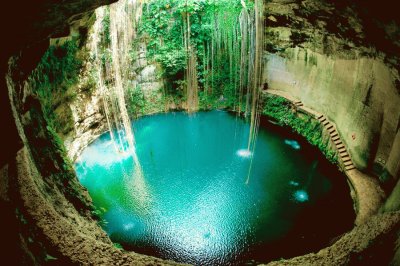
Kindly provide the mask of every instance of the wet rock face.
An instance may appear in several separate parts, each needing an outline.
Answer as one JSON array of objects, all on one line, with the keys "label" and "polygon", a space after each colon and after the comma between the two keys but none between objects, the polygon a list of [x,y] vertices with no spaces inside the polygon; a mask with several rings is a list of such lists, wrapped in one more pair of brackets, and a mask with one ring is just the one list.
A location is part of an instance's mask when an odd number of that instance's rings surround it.
[{"label": "wet rock face", "polygon": [[266,79],[270,88],[284,91],[301,100],[306,105],[325,114],[335,122],[342,137],[350,151],[352,157],[358,168],[372,172],[374,165],[380,165],[388,171],[393,177],[400,173],[397,163],[400,159],[397,146],[399,141],[398,124],[400,117],[400,97],[394,85],[394,81],[398,77],[381,60],[362,57],[355,59],[345,59],[330,57],[323,54],[316,53],[311,50],[298,48],[288,48],[282,55],[272,54],[267,55]]},{"label": "wet rock face", "polygon": [[[47,133],[45,124],[36,123],[44,120],[40,112],[40,105],[28,105],[29,99],[34,99],[25,83],[27,77],[35,67],[48,46],[48,37],[53,36],[64,36],[69,34],[69,24],[80,16],[103,4],[110,3],[114,0],[79,1],[75,0],[62,2],[58,1],[40,0],[38,1],[10,1],[1,11],[0,21],[3,26],[3,34],[8,37],[2,42],[0,57],[0,104],[2,108],[1,117],[3,129],[2,135],[5,140],[2,145],[3,151],[0,156],[0,177],[2,187],[0,201],[0,205],[3,212],[3,222],[5,226],[1,228],[0,233],[11,242],[4,251],[3,259],[12,263],[31,265],[41,264],[46,256],[46,250],[57,248],[43,242],[47,237],[36,227],[37,223],[44,223],[33,218],[32,214],[36,213],[37,209],[30,209],[22,197],[26,191],[22,190],[16,183],[21,165],[15,162],[17,151],[23,148],[30,151],[28,155],[31,161],[34,155],[31,151],[37,151],[36,156],[44,164],[52,165],[54,173],[48,174],[41,172],[34,178],[30,177],[31,182],[46,182],[46,187],[31,184],[29,189],[36,189],[54,192],[60,196],[58,203],[47,202],[41,206],[45,208],[53,208],[52,206],[68,205],[74,210],[82,207],[88,209],[84,198],[87,194],[79,185],[73,172],[64,169],[63,158],[60,157],[55,144],[42,138]],[[29,128],[33,131],[38,129],[42,130],[35,137],[38,143],[27,143],[26,132],[30,132]],[[69,213],[76,218],[80,215],[76,211]],[[73,179],[61,181],[60,176]],[[35,202],[37,198],[27,198],[31,202]],[[42,117],[33,118],[35,113]],[[51,199],[49,194],[44,198]],[[34,125],[42,125],[35,129]],[[58,220],[65,219],[60,216]]]},{"label": "wet rock face", "polygon": [[161,79],[157,77],[157,69],[156,65],[147,65],[140,71],[137,80],[138,84],[145,94],[149,94],[152,92],[156,92],[161,88],[162,88],[163,84]]},{"label": "wet rock face", "polygon": [[59,37],[69,35],[69,29],[71,23],[78,20],[88,12],[92,11],[99,6],[116,2],[116,0],[79,0],[63,1],[39,0],[37,1],[12,1],[7,4],[7,8],[3,9],[1,19],[8,22],[1,25],[13,25],[9,27],[4,27],[9,43],[4,45],[5,49],[7,55],[15,54],[20,50],[38,43],[51,37]]},{"label": "wet rock face", "polygon": [[383,181],[393,184],[400,175],[400,150],[398,149],[400,141],[399,126],[400,116],[399,65],[400,45],[395,37],[400,35],[399,22],[395,19],[383,19],[379,21],[373,18],[371,14],[381,15],[379,10],[363,10],[365,3],[340,1],[273,1],[268,2],[266,6],[266,59],[265,80],[270,88],[287,92],[312,108],[325,114],[337,124],[340,133],[357,167],[372,174],[378,175]]},{"label": "wet rock face", "polygon": [[[89,81],[95,66],[90,61],[86,61],[80,74],[79,83],[74,90],[76,90],[76,98],[71,101],[67,101],[60,104],[58,109],[71,110],[72,114],[72,118],[74,126],[67,132],[63,132],[63,138],[69,158],[73,161],[77,159],[81,151],[101,134],[108,130],[108,127],[104,111],[103,97],[95,83]],[[146,58],[146,44],[141,42],[138,46],[136,59],[132,64],[131,74],[132,83],[143,92],[146,99],[150,99],[153,97],[162,97],[161,90],[163,86],[163,81],[159,74],[159,70],[156,64],[148,62]],[[89,46],[83,49],[90,50]],[[89,23],[86,27],[90,27]]]},{"label": "wet rock face", "polygon": [[[379,54],[385,57],[385,62],[398,69],[399,65],[400,45],[400,20],[395,11],[391,10],[389,1],[364,1],[358,0],[354,1],[342,0],[337,1],[319,0],[274,0],[266,2],[267,48],[270,52],[282,50],[286,48],[298,46],[311,49],[317,52],[329,55],[333,54],[348,58],[354,58],[363,55],[377,56]],[[286,34],[286,39],[281,37]]]},{"label": "wet rock face", "polygon": [[75,160],[82,150],[102,133],[106,130],[107,123],[105,117],[101,108],[103,105],[101,96],[99,92],[95,91],[91,94],[80,91],[74,101],[70,103],[66,103],[67,108],[71,108],[74,122],[74,128],[64,140],[64,144],[66,147],[70,159]]},{"label": "wet rock face", "polygon": [[[40,0],[38,1],[11,1],[1,12],[0,21],[3,26],[3,35],[7,36],[7,40],[1,43],[2,51],[0,55],[0,72],[1,76],[0,85],[0,102],[3,107],[2,116],[3,125],[6,129],[3,133],[5,138],[9,140],[7,145],[8,149],[0,155],[0,165],[4,165],[7,161],[14,156],[16,151],[22,147],[22,142],[17,131],[11,109],[8,93],[8,88],[5,77],[9,70],[9,58],[16,55],[18,59],[14,66],[11,66],[11,71],[13,75],[13,80],[21,84],[15,84],[15,87],[22,91],[23,83],[30,73],[35,67],[48,46],[48,42],[49,37],[56,37],[67,36],[69,33],[70,25],[77,21],[87,13],[102,5],[109,4],[117,0],[77,0],[58,2],[60,1]],[[22,105],[23,97],[26,97],[29,92],[19,91],[18,99],[13,103],[18,110]]]}]

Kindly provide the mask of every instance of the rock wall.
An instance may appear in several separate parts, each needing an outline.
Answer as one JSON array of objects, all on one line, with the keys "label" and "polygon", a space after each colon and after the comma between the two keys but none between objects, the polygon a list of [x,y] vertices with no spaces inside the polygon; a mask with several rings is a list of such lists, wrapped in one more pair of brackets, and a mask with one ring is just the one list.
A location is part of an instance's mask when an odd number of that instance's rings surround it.
[{"label": "rock wall", "polygon": [[160,76],[160,71],[158,66],[156,63],[148,62],[146,55],[147,52],[146,47],[146,43],[140,42],[136,53],[138,58],[133,65],[133,70],[136,74],[136,78],[137,84],[144,94],[148,96],[153,93],[157,93],[164,87],[163,80]]},{"label": "rock wall", "polygon": [[308,49],[296,47],[287,49],[281,55],[268,53],[266,57],[266,80],[269,88],[284,91],[301,100],[306,106],[325,114],[336,123],[340,134],[348,147],[354,162],[359,169],[370,171],[375,170],[377,174],[383,174],[385,168],[391,176],[398,176],[400,172],[399,126],[400,116],[400,95],[395,86],[398,74],[384,64],[381,60],[372,58],[362,57],[355,59],[348,59],[336,58],[314,52]]},{"label": "rock wall", "polygon": [[[76,98],[72,101],[63,103],[58,107],[62,109],[71,108],[74,126],[73,130],[64,135],[64,144],[68,152],[69,159],[75,161],[84,148],[102,134],[108,130],[107,122],[104,113],[102,96],[96,83],[91,81],[92,78],[93,66],[89,59],[84,64],[79,83],[76,87]],[[150,101],[157,97],[161,97],[161,90],[163,86],[163,81],[160,77],[157,65],[148,61],[146,57],[146,43],[138,43],[135,59],[130,70],[132,78],[137,88],[143,91],[145,99]],[[83,49],[90,53],[90,46],[86,45]],[[89,29],[89,40],[90,36],[90,28]],[[90,24],[85,26],[90,27]]]},{"label": "rock wall", "polygon": [[[39,190],[45,199],[43,206],[54,210],[58,207],[68,205],[77,211],[68,216],[63,213],[57,219],[49,221],[56,229],[55,223],[62,220],[73,225],[76,218],[89,224],[92,220],[89,216],[91,204],[86,192],[79,184],[73,171],[65,169],[65,160],[60,153],[61,146],[57,145],[44,120],[41,105],[32,93],[27,83],[27,78],[38,63],[48,46],[49,37],[67,35],[70,24],[77,18],[103,4],[108,4],[113,0],[80,1],[72,0],[62,6],[54,1],[40,0],[39,1],[22,3],[13,2],[7,3],[7,8],[2,9],[1,22],[6,25],[4,34],[8,36],[7,41],[2,43],[2,52],[0,58],[0,98],[2,109],[1,115],[3,126],[3,151],[0,157],[0,172],[1,188],[0,204],[2,211],[2,226],[0,233],[8,242],[2,254],[3,260],[16,265],[40,265],[48,263],[48,259],[52,258],[49,254],[60,254],[60,250],[48,243],[48,236],[37,226],[43,222],[36,219],[31,219],[33,215],[38,213],[38,209],[27,207],[28,203],[39,203],[36,197],[21,197],[26,192],[17,181],[18,177],[27,177],[31,182],[27,183],[29,188]],[[33,164],[40,170],[34,179],[26,173],[22,173],[23,166],[16,160],[17,154],[22,149],[26,151],[26,155]],[[71,262],[65,257],[57,261],[61,264]],[[56,202],[50,200],[55,193],[59,196]]]},{"label": "rock wall", "polygon": [[[385,29],[390,26],[383,24],[375,25],[371,17],[363,13],[362,3],[351,4],[344,2],[314,1],[281,1],[273,0],[266,4],[267,19],[265,60],[266,64],[264,76],[269,88],[283,91],[300,100],[307,106],[328,116],[330,120],[335,122],[342,138],[349,149],[352,158],[356,166],[367,173],[376,175],[392,187],[400,175],[400,93],[399,58],[400,45],[395,41],[400,31],[395,27],[390,31]],[[383,39],[393,44],[381,45]],[[391,22],[393,27],[397,22]]]},{"label": "rock wall", "polygon": [[96,89],[92,92],[82,91],[81,86],[79,88],[76,99],[70,103],[66,103],[71,110],[73,115],[74,124],[74,128],[63,141],[67,149],[69,158],[73,161],[75,161],[84,148],[94,140],[101,134],[107,130],[107,123],[102,108],[103,104],[101,95]]}]

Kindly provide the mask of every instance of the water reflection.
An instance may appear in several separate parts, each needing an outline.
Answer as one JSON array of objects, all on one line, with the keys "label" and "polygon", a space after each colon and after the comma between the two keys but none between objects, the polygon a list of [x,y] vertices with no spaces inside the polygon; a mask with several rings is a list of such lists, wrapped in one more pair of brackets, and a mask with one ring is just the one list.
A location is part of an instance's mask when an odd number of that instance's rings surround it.
[{"label": "water reflection", "polygon": [[295,140],[287,140],[287,139],[283,142],[286,142],[284,143],[292,147],[293,149],[298,150],[301,148],[300,144]]},{"label": "water reflection", "polygon": [[296,192],[295,190],[294,197],[295,199],[300,202],[305,202],[309,200],[309,198],[308,193],[304,190],[297,190]]},{"label": "water reflection", "polygon": [[237,151],[236,154],[241,157],[245,158],[249,158],[252,154],[252,152],[250,150],[246,149],[241,149]]},{"label": "water reflection", "polygon": [[[137,150],[143,175],[135,176],[136,170],[132,158],[118,155],[110,144],[110,134],[105,134],[86,149],[75,166],[81,183],[87,187],[96,207],[104,210],[102,217],[108,222],[105,229],[113,241],[120,243],[127,249],[178,261],[200,265],[236,265],[254,259],[264,262],[289,253],[287,246],[283,245],[280,251],[274,250],[280,246],[277,242],[283,240],[293,242],[297,239],[296,218],[310,210],[324,212],[328,205],[316,206],[319,199],[337,197],[335,204],[342,200],[337,194],[330,194],[333,188],[332,179],[322,173],[314,154],[304,156],[305,146],[300,151],[285,143],[279,134],[261,129],[258,136],[257,149],[253,154],[245,148],[248,140],[249,124],[224,112],[205,112],[190,116],[183,113],[174,113],[146,117],[135,122]],[[301,237],[309,228],[315,235],[316,223],[325,223],[330,221],[316,219],[302,223]],[[245,158],[253,158],[251,181],[247,186],[243,181],[247,178],[250,161]],[[328,208],[331,212],[319,219],[329,219],[330,213],[338,215],[334,208]],[[307,244],[294,245],[302,251]],[[331,227],[333,232],[337,225]]]}]

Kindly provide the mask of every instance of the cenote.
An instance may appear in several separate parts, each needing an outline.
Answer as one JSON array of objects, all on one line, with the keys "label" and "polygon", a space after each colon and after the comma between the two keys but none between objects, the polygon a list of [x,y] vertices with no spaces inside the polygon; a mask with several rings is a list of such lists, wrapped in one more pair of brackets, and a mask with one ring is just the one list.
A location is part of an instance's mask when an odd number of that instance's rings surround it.
[{"label": "cenote", "polygon": [[119,243],[126,249],[177,261],[199,265],[231,265],[265,262],[275,259],[290,257],[316,251],[334,242],[336,237],[352,228],[355,216],[346,177],[327,161],[317,149],[311,146],[301,137],[292,133],[290,129],[279,127],[269,122],[267,118],[262,117],[254,155],[246,150],[250,125],[245,120],[225,111],[208,111],[195,113],[173,112],[143,117],[135,121],[134,128],[137,152],[143,172],[142,176],[135,175],[134,163],[131,156],[119,153],[114,149],[109,132],[105,133],[84,150],[75,165],[80,182],[87,188],[100,215],[104,220],[103,227],[114,242]]}]

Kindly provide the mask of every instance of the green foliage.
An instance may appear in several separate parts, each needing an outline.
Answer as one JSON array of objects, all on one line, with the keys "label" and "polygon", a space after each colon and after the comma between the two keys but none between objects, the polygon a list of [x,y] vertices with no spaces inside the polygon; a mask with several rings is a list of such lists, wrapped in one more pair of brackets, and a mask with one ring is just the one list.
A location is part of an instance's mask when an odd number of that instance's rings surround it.
[{"label": "green foliage", "polygon": [[148,93],[146,97],[145,96],[146,102],[146,103],[143,109],[143,114],[150,114],[164,111],[165,110],[165,106],[166,100],[164,96],[160,96],[160,92],[158,91],[153,91],[149,93]]},{"label": "green foliage", "polygon": [[38,65],[29,78],[29,83],[31,84],[33,92],[37,95],[41,102],[43,107],[43,111],[47,121],[57,132],[62,132],[64,127],[70,127],[71,117],[67,117],[64,119],[59,119],[56,114],[55,110],[62,102],[66,102],[75,97],[75,92],[70,88],[77,83],[82,62],[76,55],[79,49],[77,44],[77,40],[69,40],[59,46],[50,46],[41,59]]},{"label": "green foliage", "polygon": [[47,262],[58,260],[57,259],[57,258],[50,255],[51,254],[46,254],[45,258],[43,259]]},{"label": "green foliage", "polygon": [[154,59],[161,64],[163,71],[163,75],[167,78],[175,77],[177,75],[185,69],[186,65],[186,53],[181,49],[177,49],[173,47],[161,47],[157,54],[154,55]]},{"label": "green foliage", "polygon": [[153,1],[147,4],[143,9],[144,11],[141,24],[139,26],[138,31],[141,38],[147,40],[147,55],[148,60],[157,62],[161,65],[163,78],[165,78],[170,86],[169,90],[171,91],[179,86],[179,82],[176,82],[183,79],[183,73],[186,66],[186,53],[183,47],[182,31],[183,23],[181,15],[177,8],[178,1],[174,0],[163,0],[161,1]]},{"label": "green foliage", "polygon": [[105,10],[105,14],[102,23],[103,33],[101,37],[102,39],[102,43],[107,47],[108,45],[109,47],[111,43],[110,30],[110,12],[109,8],[106,8]]},{"label": "green foliage", "polygon": [[137,117],[143,114],[143,111],[146,104],[146,101],[144,97],[143,91],[139,88],[129,88],[128,91],[129,99],[128,108],[128,112],[130,116]]},{"label": "green foliage", "polygon": [[58,46],[50,46],[41,59],[35,70],[33,71],[28,80],[33,92],[37,96],[29,96],[26,101],[29,108],[30,126],[26,128],[25,133],[31,146],[31,150],[35,164],[46,182],[52,186],[57,185],[59,189],[74,206],[79,211],[83,214],[90,207],[86,199],[80,192],[81,187],[77,181],[76,176],[62,141],[58,133],[62,132],[67,126],[73,126],[73,121],[72,114],[69,108],[61,108],[75,96],[76,90],[76,86],[82,64],[82,60],[77,40],[72,39]]},{"label": "green foliage", "polygon": [[160,91],[154,91],[150,92],[145,95],[139,86],[138,88],[132,89],[133,88],[128,89],[128,96],[129,94],[128,103],[128,112],[130,116],[134,117],[138,117],[144,115],[161,112],[165,111],[165,106],[167,101],[167,97],[161,95]]},{"label": "green foliage", "polygon": [[123,247],[120,243],[114,242],[113,245],[115,248],[122,250],[123,248]]},{"label": "green foliage", "polygon": [[106,211],[106,209],[102,207],[99,207],[95,205],[93,205],[93,210],[91,211],[92,217],[96,219],[99,225],[102,227],[106,226],[109,223],[104,219],[102,218]]},{"label": "green foliage", "polygon": [[215,95],[210,95],[203,91],[200,91],[199,94],[199,109],[201,110],[220,109],[218,108],[224,107],[221,100],[217,99],[219,98],[214,96]]},{"label": "green foliage", "polygon": [[263,114],[275,119],[279,125],[283,126],[287,126],[291,127],[294,131],[306,138],[308,142],[317,147],[323,152],[327,159],[333,163],[337,163],[337,158],[336,153],[329,148],[329,141],[324,139],[322,133],[322,126],[317,120],[310,116],[304,114],[300,115],[292,109],[292,104],[288,101],[282,97],[274,96],[267,96],[264,103]]},{"label": "green foliage", "polygon": [[68,87],[76,82],[82,62],[83,61],[78,60],[75,55],[78,50],[77,40],[70,40],[59,46],[50,46],[41,59],[36,69],[36,73],[35,78],[36,82],[40,83],[42,87],[47,86],[61,91],[65,91]]},{"label": "green foliage", "polygon": [[[97,49],[96,53],[92,54],[90,59],[93,64],[97,65],[96,59],[101,62],[101,68],[103,72],[104,72],[112,62],[111,44],[110,25],[111,21],[110,14],[110,9],[107,5],[104,9],[104,15],[101,22],[102,26],[101,27],[101,31],[97,34],[99,34],[99,41],[97,45]],[[97,84],[98,74],[97,69],[93,69],[91,74],[92,78],[92,83]],[[104,82],[107,86],[111,81],[105,78]],[[102,73],[106,77],[105,73]],[[92,86],[95,87],[97,86]]]},{"label": "green foliage", "polygon": [[[138,29],[139,37],[147,43],[147,59],[159,63],[162,70],[162,76],[166,82],[165,93],[174,97],[183,97],[184,72],[187,65],[187,55],[184,40],[184,33],[188,15],[190,22],[190,43],[196,53],[198,82],[200,90],[199,94],[201,109],[210,106],[221,106],[223,102],[226,107],[233,106],[237,100],[235,94],[237,79],[236,79],[239,69],[237,65],[232,67],[230,55],[234,48],[233,40],[238,24],[238,18],[242,9],[241,0],[221,0],[217,1],[211,0],[190,0],[186,1],[180,0],[162,0],[160,1],[150,1],[144,6],[142,19]],[[215,39],[217,23],[219,32],[223,35],[224,43],[217,43]],[[245,0],[247,7],[252,8],[252,3]],[[240,49],[236,47],[236,59],[240,54]],[[217,101],[222,94],[226,101]],[[217,45],[221,52],[216,54]]]}]

